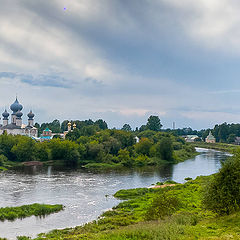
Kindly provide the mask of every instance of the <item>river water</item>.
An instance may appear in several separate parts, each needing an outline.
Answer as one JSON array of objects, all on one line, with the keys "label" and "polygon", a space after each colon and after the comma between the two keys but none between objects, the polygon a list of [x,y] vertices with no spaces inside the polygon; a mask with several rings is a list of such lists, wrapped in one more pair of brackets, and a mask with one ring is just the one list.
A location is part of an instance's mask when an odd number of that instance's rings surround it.
[{"label": "river water", "polygon": [[147,187],[159,181],[173,180],[182,184],[187,177],[195,178],[200,175],[209,175],[218,171],[221,166],[221,162],[227,158],[229,154],[218,151],[196,148],[201,154],[193,158],[181,163],[173,165],[167,165],[160,168],[153,169],[132,170],[121,172],[99,173],[92,173],[84,171],[56,171],[50,167],[41,171],[10,171],[0,175],[0,207],[11,206],[17,206],[34,203],[57,204],[64,204],[65,210],[48,216],[43,218],[33,216],[22,220],[0,222],[0,237],[5,237],[9,239],[16,239],[16,236],[26,235],[34,237],[39,233],[61,228],[72,227],[94,220],[103,212],[118,204],[120,201],[113,198],[112,194],[121,189],[135,188],[140,187]]}]

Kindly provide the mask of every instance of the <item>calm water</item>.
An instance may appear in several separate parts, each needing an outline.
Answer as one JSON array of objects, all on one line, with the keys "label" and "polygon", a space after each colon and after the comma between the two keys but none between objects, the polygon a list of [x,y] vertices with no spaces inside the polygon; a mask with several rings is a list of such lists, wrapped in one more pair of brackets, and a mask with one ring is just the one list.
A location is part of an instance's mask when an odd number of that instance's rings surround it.
[{"label": "calm water", "polygon": [[194,158],[175,165],[168,165],[158,169],[152,170],[131,171],[118,173],[113,173],[97,174],[78,171],[55,171],[50,167],[46,170],[40,172],[36,171],[25,172],[8,172],[0,175],[0,207],[11,206],[16,206],[35,203],[58,204],[62,204],[66,207],[64,211],[42,218],[32,217],[21,220],[0,222],[0,237],[5,237],[9,239],[16,239],[16,236],[22,235],[35,236],[39,233],[58,228],[74,227],[95,219],[103,212],[111,208],[120,202],[110,195],[121,189],[143,187],[147,187],[159,181],[173,180],[182,183],[186,177],[190,177],[194,178],[200,175],[209,175],[218,171],[221,166],[221,162],[227,158],[228,154],[212,150],[200,149],[196,150],[202,153]]}]

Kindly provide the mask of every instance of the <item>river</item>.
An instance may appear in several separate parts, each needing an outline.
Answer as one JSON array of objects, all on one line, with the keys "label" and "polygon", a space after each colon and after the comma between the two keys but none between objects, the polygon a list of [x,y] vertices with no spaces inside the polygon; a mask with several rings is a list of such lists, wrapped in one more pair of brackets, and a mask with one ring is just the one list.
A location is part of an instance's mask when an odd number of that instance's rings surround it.
[{"label": "river", "polygon": [[181,163],[173,165],[167,165],[160,168],[153,169],[132,170],[121,172],[99,173],[92,173],[84,171],[56,171],[50,167],[46,170],[25,172],[13,171],[5,172],[0,175],[0,207],[11,206],[17,206],[34,203],[57,204],[64,204],[65,210],[48,216],[43,218],[33,216],[22,220],[0,222],[0,237],[5,237],[9,239],[16,239],[16,236],[26,235],[29,236],[35,236],[39,233],[62,228],[77,226],[96,219],[102,212],[107,210],[118,204],[120,201],[112,197],[112,194],[121,189],[135,188],[140,187],[147,187],[159,181],[173,180],[182,184],[187,177],[195,178],[200,175],[209,175],[218,171],[221,166],[221,162],[227,158],[229,154],[213,150],[196,148],[201,154],[193,158]]}]

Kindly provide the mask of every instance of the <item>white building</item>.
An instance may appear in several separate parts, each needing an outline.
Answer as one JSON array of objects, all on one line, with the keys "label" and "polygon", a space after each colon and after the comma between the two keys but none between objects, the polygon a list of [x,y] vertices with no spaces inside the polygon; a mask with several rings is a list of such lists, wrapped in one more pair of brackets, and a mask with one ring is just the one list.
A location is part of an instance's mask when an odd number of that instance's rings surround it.
[{"label": "white building", "polygon": [[38,130],[34,125],[34,116],[35,116],[32,111],[32,109],[28,114],[28,123],[29,124],[25,125],[22,123],[22,119],[23,113],[21,112],[23,108],[23,106],[19,103],[17,97],[15,101],[10,107],[12,111],[11,118],[11,122],[9,122],[9,118],[10,114],[8,113],[6,109],[5,110],[2,115],[3,119],[2,124],[0,124],[0,135],[4,134],[5,133],[15,135],[26,135],[30,137],[37,138],[38,134]]}]

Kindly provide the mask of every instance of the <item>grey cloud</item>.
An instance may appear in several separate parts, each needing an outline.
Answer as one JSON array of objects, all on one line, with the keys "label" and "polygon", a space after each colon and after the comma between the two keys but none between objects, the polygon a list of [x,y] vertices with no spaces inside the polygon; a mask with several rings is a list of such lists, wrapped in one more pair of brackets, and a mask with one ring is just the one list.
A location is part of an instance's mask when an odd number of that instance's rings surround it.
[{"label": "grey cloud", "polygon": [[71,87],[71,83],[66,79],[62,77],[54,75],[40,75],[34,76],[29,74],[25,74],[6,72],[0,72],[0,79],[3,78],[10,78],[12,79],[17,78],[21,80],[21,82],[26,83],[33,86],[37,86],[54,87],[65,88],[69,88]]},{"label": "grey cloud", "polygon": [[[145,109],[152,112],[166,112],[165,122],[170,122],[178,117],[183,125],[190,119],[179,118],[181,112],[218,112],[227,113],[227,107],[232,106],[229,111],[238,112],[238,98],[234,99],[229,96],[225,98],[220,94],[204,94],[211,89],[225,91],[226,83],[233,88],[239,85],[237,81],[240,71],[238,65],[239,59],[233,59],[228,56],[221,56],[221,51],[215,55],[208,51],[202,51],[202,47],[196,46],[189,34],[187,26],[200,15],[197,3],[184,0],[179,5],[179,0],[81,0],[74,1],[52,0],[31,1],[26,0],[10,0],[0,8],[0,17],[1,23],[12,23],[0,29],[0,51],[4,48],[6,56],[0,52],[0,62],[2,68],[0,78],[21,79],[15,82],[21,89],[21,95],[27,97],[30,93],[29,101],[37,106],[46,107],[41,104],[42,98],[47,102],[51,102],[44,116],[40,121],[46,121],[46,117],[58,115],[61,107],[61,114],[70,118],[74,113],[77,118],[95,116],[99,118],[98,108],[102,107],[102,112],[111,112],[105,115],[110,125],[129,123],[134,126],[134,122],[146,122],[145,116],[121,115],[121,109]],[[9,91],[10,86],[6,81],[2,91],[8,93],[16,90]],[[74,102],[80,107],[68,109]],[[52,87],[43,92],[41,86]],[[68,4],[67,11],[63,11],[64,4]],[[60,105],[59,95],[64,96]],[[197,32],[199,25],[194,25]],[[75,3],[76,9],[70,6]],[[38,98],[34,98],[38,90]],[[40,86],[38,89],[31,86]],[[63,74],[55,74],[63,71]],[[200,119],[198,125],[202,124]]]}]

